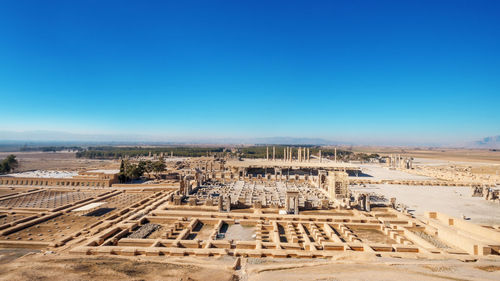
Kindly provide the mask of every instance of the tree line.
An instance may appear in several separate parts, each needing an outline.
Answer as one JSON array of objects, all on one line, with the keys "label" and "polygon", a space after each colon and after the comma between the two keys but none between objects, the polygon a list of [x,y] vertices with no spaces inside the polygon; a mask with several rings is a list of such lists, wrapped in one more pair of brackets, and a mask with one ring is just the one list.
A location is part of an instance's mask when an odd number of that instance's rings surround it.
[{"label": "tree line", "polygon": [[151,148],[143,147],[124,147],[102,146],[97,147],[90,147],[83,151],[76,152],[76,158],[101,159],[117,159],[127,157],[147,156],[151,153],[152,155],[163,154],[169,156],[172,152],[174,156],[183,157],[198,157],[216,154],[221,155],[225,153],[225,149],[221,147],[210,148],[196,147],[155,147]]},{"label": "tree line", "polygon": [[20,151],[23,152],[37,151],[48,152],[65,151],[69,150],[70,151],[81,151],[85,150],[81,147],[77,146],[28,146],[26,145],[22,147],[21,146]]},{"label": "tree line", "polygon": [[[85,150],[76,153],[76,157],[80,158],[97,159],[117,159],[129,157],[134,157],[147,156],[151,153],[152,155],[163,154],[169,156],[172,152],[174,156],[181,157],[194,157],[211,156],[215,155],[220,156],[225,156],[230,155],[242,158],[266,158],[266,151],[267,149],[265,145],[258,145],[254,146],[242,147],[231,150],[221,147],[142,147],[138,146],[130,147],[101,146],[89,147]],[[344,149],[337,149],[337,160],[346,162],[355,160],[364,161],[368,161],[373,158],[377,158],[380,156],[376,154],[355,153],[352,151]],[[322,157],[333,159],[335,154],[335,149],[318,146],[308,145],[299,147],[310,149],[310,155],[319,155],[319,149],[322,153]],[[276,159],[283,159],[285,145],[275,145],[275,155]],[[297,150],[299,146],[289,146],[294,148],[294,158],[297,158]],[[273,146],[268,146],[269,152],[269,157],[272,158],[272,150]]]}]

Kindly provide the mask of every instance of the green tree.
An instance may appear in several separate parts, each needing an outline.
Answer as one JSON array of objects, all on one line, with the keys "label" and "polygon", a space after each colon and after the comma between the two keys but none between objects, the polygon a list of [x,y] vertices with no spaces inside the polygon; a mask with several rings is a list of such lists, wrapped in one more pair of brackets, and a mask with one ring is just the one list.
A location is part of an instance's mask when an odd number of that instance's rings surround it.
[{"label": "green tree", "polygon": [[123,160],[121,160],[120,169],[120,171],[118,175],[118,179],[120,183],[125,183],[127,181],[127,177],[125,171],[125,161]]},{"label": "green tree", "polygon": [[127,177],[127,181],[140,178],[144,173],[144,163],[134,164],[130,163],[126,163],[125,166],[125,176]]},{"label": "green tree", "polygon": [[161,160],[153,163],[153,170],[155,173],[155,175],[158,179],[159,174],[165,170],[166,166],[165,162],[162,160]]},{"label": "green tree", "polygon": [[151,178],[151,174],[154,170],[154,166],[152,161],[151,160],[147,160],[149,161],[146,161],[145,169],[144,172],[148,174],[148,178]]},{"label": "green tree", "polygon": [[15,170],[18,166],[18,162],[15,155],[8,155],[0,164],[0,173],[10,173],[10,172]]}]

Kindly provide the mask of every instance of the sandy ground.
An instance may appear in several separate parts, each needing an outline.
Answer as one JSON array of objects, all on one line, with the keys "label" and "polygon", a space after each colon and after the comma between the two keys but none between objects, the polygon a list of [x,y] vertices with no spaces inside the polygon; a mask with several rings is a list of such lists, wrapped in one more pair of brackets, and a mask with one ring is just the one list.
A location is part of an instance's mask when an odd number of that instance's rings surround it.
[{"label": "sandy ground", "polygon": [[[323,261],[319,260],[314,262],[301,261],[276,264],[277,262],[271,261],[274,265],[259,264],[259,265],[248,264],[249,280],[347,280],[392,280],[396,281],[405,280],[498,280],[500,277],[500,268],[498,262],[494,263],[489,262],[467,263],[452,260],[446,261],[413,260],[407,261],[395,258],[376,258],[372,260],[356,261],[351,260],[337,261]],[[250,259],[247,263],[253,263]]]},{"label": "sandy ground", "polygon": [[472,223],[500,224],[500,204],[486,200],[481,197],[472,197],[470,187],[436,186],[416,186],[398,185],[382,184],[378,185],[372,184],[365,187],[349,187],[354,191],[358,191],[371,192],[383,195],[388,199],[392,197],[397,197],[397,203],[402,203],[408,206],[412,213],[418,216],[424,215],[425,211],[438,211],[459,218],[463,215],[470,218]]},{"label": "sandy ground", "polygon": [[[436,186],[414,186],[382,184],[378,185],[372,184],[365,187],[351,186],[350,189],[354,191],[372,192],[378,194],[383,195],[388,199],[394,197],[397,199],[397,203],[401,203],[409,207],[412,213],[418,216],[422,216],[427,211],[439,211],[455,217],[460,218],[464,215],[469,218],[474,223],[500,224],[500,204],[486,200],[481,197],[471,197],[472,192],[470,187]],[[431,180],[434,178],[411,174],[402,171],[392,170],[377,164],[363,164],[361,166],[365,177],[369,179],[380,180]],[[418,163],[429,165],[440,164],[438,165],[447,164],[451,162],[435,159],[417,159]]]},{"label": "sandy ground", "polygon": [[459,161],[455,161],[436,159],[414,158],[413,165],[416,166],[446,166],[453,165],[459,167],[471,167],[473,173],[478,174],[500,174],[500,163],[484,162],[477,162]]},{"label": "sandy ground", "polygon": [[27,250],[11,250],[13,254],[7,258],[1,259],[2,255],[6,255],[5,251],[0,250],[0,280],[48,280],[52,281],[67,280],[238,280],[399,280],[500,280],[500,260],[480,259],[475,262],[465,262],[454,260],[403,259],[396,257],[376,257],[372,255],[353,254],[342,254],[333,260],[317,259],[296,259],[242,258],[241,266],[236,269],[231,268],[235,261],[235,257],[206,258],[182,257],[178,258],[168,257],[142,257],[80,256],[61,254],[34,253],[26,255]]},{"label": "sandy ground", "polygon": [[377,153],[382,155],[399,154],[403,156],[409,156],[417,158],[435,159],[451,161],[476,162],[500,163],[500,151],[493,151],[486,149],[437,149],[439,148],[432,149],[428,148],[386,147],[388,148],[380,147],[352,147],[353,151],[358,152],[373,153]]},{"label": "sandy ground", "polygon": [[[361,164],[360,166],[364,175],[360,175],[359,178],[364,178],[376,180],[431,180],[434,178],[418,175],[410,174],[402,171],[396,170],[391,170],[378,164]],[[356,178],[355,176],[351,176],[351,178]]]},{"label": "sandy ground", "polygon": [[119,162],[111,160],[102,160],[80,159],[75,157],[75,153],[69,152],[0,152],[0,159],[3,159],[9,155],[14,154],[18,160],[19,166],[16,172],[19,172],[35,170],[76,170],[83,169],[87,170],[92,169],[115,169],[119,167]]},{"label": "sandy ground", "polygon": [[48,280],[52,281],[67,280],[104,280],[108,281],[117,280],[220,280],[235,280],[234,272],[228,268],[234,261],[228,259],[218,260],[186,258],[182,259],[150,258],[133,257],[129,258],[121,257],[97,257],[50,254],[29,254],[16,260],[0,265],[0,280],[15,280],[19,281],[28,280]]},{"label": "sandy ground", "polygon": [[239,224],[232,224],[231,226],[230,224],[225,235],[225,240],[233,240],[250,241],[255,240],[255,231],[254,227],[244,226],[243,226]]}]

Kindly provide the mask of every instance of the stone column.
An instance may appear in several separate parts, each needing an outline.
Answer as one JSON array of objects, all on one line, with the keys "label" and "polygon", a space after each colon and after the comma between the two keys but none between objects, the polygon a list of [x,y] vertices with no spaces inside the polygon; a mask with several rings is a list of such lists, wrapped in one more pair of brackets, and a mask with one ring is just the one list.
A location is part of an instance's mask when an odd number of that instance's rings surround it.
[{"label": "stone column", "polygon": [[269,149],[270,148],[266,147],[266,161],[269,161]]},{"label": "stone column", "polygon": [[286,161],[286,154],[287,156],[286,152],[286,148],[282,148],[284,149],[283,161]]},{"label": "stone column", "polygon": [[185,183],[182,176],[181,175],[180,180],[179,192],[181,195],[185,195]]},{"label": "stone column", "polygon": [[319,151],[319,161],[321,164],[322,160],[322,154],[320,149]]},{"label": "stone column", "polygon": [[230,212],[231,208],[231,197],[229,196],[225,197],[227,198],[225,211]]},{"label": "stone column", "polygon": [[223,211],[223,198],[221,194],[218,199],[218,211],[221,212]]},{"label": "stone column", "polygon": [[334,152],[335,156],[335,162],[337,162],[337,150],[335,147],[335,154]]},{"label": "stone column", "polygon": [[174,205],[181,205],[181,196],[179,195],[174,195],[173,198]]},{"label": "stone column", "polygon": [[292,212],[297,215],[299,212],[299,192],[295,191],[290,191],[286,193],[285,202],[285,208],[287,212],[287,213],[291,211],[291,202],[293,202],[294,207]]}]

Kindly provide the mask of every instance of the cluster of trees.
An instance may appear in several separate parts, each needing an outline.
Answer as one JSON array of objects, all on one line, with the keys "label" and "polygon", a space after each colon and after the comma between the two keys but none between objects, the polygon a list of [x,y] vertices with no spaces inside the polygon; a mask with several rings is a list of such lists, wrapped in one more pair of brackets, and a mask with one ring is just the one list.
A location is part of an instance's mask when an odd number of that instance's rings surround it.
[{"label": "cluster of trees", "polygon": [[[350,158],[355,154],[351,151],[347,150],[337,149],[337,160],[340,161],[347,161],[351,160]],[[322,151],[322,157],[327,157],[334,158],[335,156],[335,149],[321,149]],[[320,151],[316,152],[319,153],[319,152]]]},{"label": "cluster of trees", "polygon": [[353,158],[355,158],[350,160],[357,160],[367,162],[371,160],[372,159],[379,159],[380,157],[380,155],[378,154],[373,154],[375,153],[370,154],[362,153],[356,153]]},{"label": "cluster of trees", "polygon": [[81,151],[85,150],[81,147],[77,146],[30,146],[26,145],[22,147],[21,146],[20,150],[25,152],[28,151],[37,151],[48,152],[65,151],[69,150],[70,151]]},{"label": "cluster of trees", "polygon": [[15,155],[10,155],[8,156],[0,162],[0,174],[10,173],[11,171],[15,170],[18,166],[18,162]]},{"label": "cluster of trees", "polygon": [[142,177],[146,173],[150,179],[152,174],[156,177],[165,170],[166,166],[165,162],[161,161],[140,161],[136,164],[132,163],[128,161],[122,160],[120,167],[120,172],[118,176],[120,183],[130,182],[132,180],[138,179]]},{"label": "cluster of trees", "polygon": [[102,146],[97,147],[90,147],[86,150],[77,152],[75,156],[79,158],[98,159],[117,159],[128,156],[128,157],[147,156],[151,153],[152,155],[164,153],[167,157],[172,152],[174,156],[189,157],[198,157],[216,154],[222,155],[225,151],[225,149],[221,147],[215,147],[211,148],[203,147],[150,147],[152,148],[144,147],[124,147]]}]

